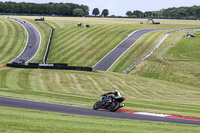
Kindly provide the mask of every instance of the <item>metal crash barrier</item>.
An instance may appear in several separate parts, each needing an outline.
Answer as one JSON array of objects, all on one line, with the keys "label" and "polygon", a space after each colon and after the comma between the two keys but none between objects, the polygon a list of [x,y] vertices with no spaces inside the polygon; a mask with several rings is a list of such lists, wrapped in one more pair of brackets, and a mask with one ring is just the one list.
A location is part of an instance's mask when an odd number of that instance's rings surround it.
[{"label": "metal crash barrier", "polygon": [[38,69],[50,69],[65,70],[72,70],[87,71],[92,72],[93,69],[89,67],[73,66],[68,66],[68,64],[58,63],[50,63],[46,64],[42,63],[28,63],[28,65],[25,65],[13,62],[14,63],[10,63],[5,66],[7,67],[22,68]]}]

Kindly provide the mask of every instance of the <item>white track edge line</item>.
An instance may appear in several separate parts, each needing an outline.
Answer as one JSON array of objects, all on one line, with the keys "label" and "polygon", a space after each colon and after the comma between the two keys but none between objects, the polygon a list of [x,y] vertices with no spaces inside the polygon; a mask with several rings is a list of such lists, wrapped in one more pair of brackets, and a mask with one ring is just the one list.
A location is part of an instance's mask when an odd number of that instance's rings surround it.
[{"label": "white track edge line", "polygon": [[[137,60],[143,59],[142,60],[135,65],[134,66],[134,67],[143,60],[150,56],[160,45],[167,37],[169,34],[165,34],[156,44],[156,45],[155,49],[154,46],[150,51],[152,52],[148,54],[149,55],[145,54],[147,56],[144,56]],[[129,66],[126,70],[123,71],[127,71],[129,67],[130,69],[131,66],[133,65]],[[154,48],[154,50],[152,51],[151,50]],[[145,58],[143,58],[143,57],[144,57]],[[136,62],[137,62],[137,61],[136,60]],[[131,69],[132,69],[132,68],[131,67]]]},{"label": "white track edge line", "polygon": [[138,112],[133,114],[143,115],[152,116],[160,117],[164,117],[171,116],[171,115],[162,114],[150,113],[142,112]]},{"label": "white track edge line", "polygon": [[133,34],[138,31],[140,30],[136,30],[131,33],[121,42],[115,47],[107,54],[99,61],[91,68],[93,68],[98,64],[107,56],[113,51],[115,50],[113,49],[115,49],[126,40]]},{"label": "white track edge line", "polygon": [[121,57],[122,56],[134,45],[144,36],[148,33],[150,32],[148,32],[146,33],[140,37],[140,38],[135,41],[137,42],[135,42],[125,51],[116,59],[114,63],[112,63],[112,65],[105,71],[109,71],[109,70]]},{"label": "white track edge line", "polygon": [[28,62],[34,58],[37,54],[39,51],[41,44],[41,38],[42,40],[41,35],[39,31],[35,26],[36,25],[34,25],[30,22],[29,22],[36,30],[39,34],[40,38],[40,41],[39,46],[36,53],[35,54],[32,58],[27,61]]},{"label": "white track edge line", "polygon": [[[16,57],[16,58],[9,62],[10,63],[22,55],[26,48],[28,44],[29,39],[29,35],[26,28],[24,28],[26,27],[19,22],[11,19],[9,19],[16,22],[23,26],[23,27],[27,33],[27,39],[28,39],[23,51],[22,50],[21,54]],[[26,61],[26,64],[28,62],[35,57],[39,50],[41,45],[41,35],[37,28],[31,23],[28,21],[27,22],[33,26],[39,34],[40,38],[40,41],[39,46],[36,53],[35,54],[32,58]],[[26,21],[24,20],[20,18],[20,19],[17,20],[21,20]],[[15,19],[14,17],[13,19]]]},{"label": "white track edge line", "polygon": [[[11,63],[12,62],[22,55],[26,48],[28,44],[29,39],[29,35],[27,30],[24,25],[23,25],[19,22],[8,18],[9,20],[19,23],[25,30],[27,34],[27,39],[26,44],[22,52],[15,58],[9,62],[7,63]],[[13,19],[15,19],[14,17]]]}]

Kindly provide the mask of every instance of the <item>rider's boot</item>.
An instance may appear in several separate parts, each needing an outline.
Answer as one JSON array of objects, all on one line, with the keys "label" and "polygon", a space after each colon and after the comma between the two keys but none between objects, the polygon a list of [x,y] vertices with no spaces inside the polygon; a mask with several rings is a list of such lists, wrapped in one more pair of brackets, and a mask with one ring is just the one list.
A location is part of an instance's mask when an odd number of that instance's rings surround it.
[{"label": "rider's boot", "polygon": [[121,107],[120,108],[124,107],[126,105],[123,104],[119,106]]}]

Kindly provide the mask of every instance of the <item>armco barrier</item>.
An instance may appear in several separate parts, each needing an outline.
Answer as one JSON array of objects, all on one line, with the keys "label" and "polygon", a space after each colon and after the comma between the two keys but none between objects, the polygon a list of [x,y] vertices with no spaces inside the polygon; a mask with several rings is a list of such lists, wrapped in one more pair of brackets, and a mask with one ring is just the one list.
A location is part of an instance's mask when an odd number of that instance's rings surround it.
[{"label": "armco barrier", "polygon": [[184,31],[196,30],[200,30],[200,28],[185,28],[187,29],[182,29],[169,32],[165,33],[167,34],[170,34]]},{"label": "armco barrier", "polygon": [[47,46],[47,47],[44,58],[43,59],[43,63],[47,63],[47,61],[50,49],[53,36],[54,30],[54,28],[52,26],[51,29],[49,40]]},{"label": "armco barrier", "polygon": [[54,63],[50,64],[36,63],[30,63],[27,65],[22,65],[17,63],[13,63],[11,64],[7,64],[7,67],[22,68],[38,69],[50,69],[65,70],[72,70],[87,71],[92,72],[93,69],[89,67],[72,66],[68,66],[68,64]]},{"label": "armco barrier", "polygon": [[126,74],[132,69],[139,63],[146,58],[152,54],[163,41],[168,35],[169,34],[166,34],[159,40],[160,41],[155,44],[157,45],[153,45],[155,46],[147,53],[135,62],[133,63],[135,64],[133,64],[127,68],[127,69],[123,71],[123,74]]},{"label": "armco barrier", "polygon": [[123,74],[126,74],[131,70],[139,63],[144,59],[149,56],[150,56],[150,54],[154,52],[154,51],[160,44],[167,36],[169,34],[171,34],[184,31],[196,30],[200,30],[200,28],[187,28],[185,29],[177,30],[169,32],[166,32],[164,36],[163,36],[159,42],[157,42],[155,46],[147,53],[133,64],[127,68],[127,69],[123,71]]}]

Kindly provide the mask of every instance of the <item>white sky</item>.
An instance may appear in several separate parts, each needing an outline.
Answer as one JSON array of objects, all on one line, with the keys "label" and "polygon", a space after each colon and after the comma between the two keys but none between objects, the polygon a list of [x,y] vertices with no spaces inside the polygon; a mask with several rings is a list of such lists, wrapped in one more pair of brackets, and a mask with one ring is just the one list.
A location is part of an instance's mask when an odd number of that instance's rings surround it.
[{"label": "white sky", "polygon": [[[159,10],[165,8],[173,7],[188,6],[199,5],[200,7],[200,0],[55,0],[57,1],[49,0],[9,0],[11,1],[20,2],[24,1],[25,2],[44,3],[52,2],[56,3],[57,2],[70,3],[83,4],[89,6],[90,10],[90,15],[94,8],[99,8],[101,12],[104,9],[108,9],[110,15],[118,15],[125,16],[126,12],[130,10],[132,11],[136,10],[147,11],[152,11]],[[0,0],[1,1],[8,1],[6,0]]]}]

